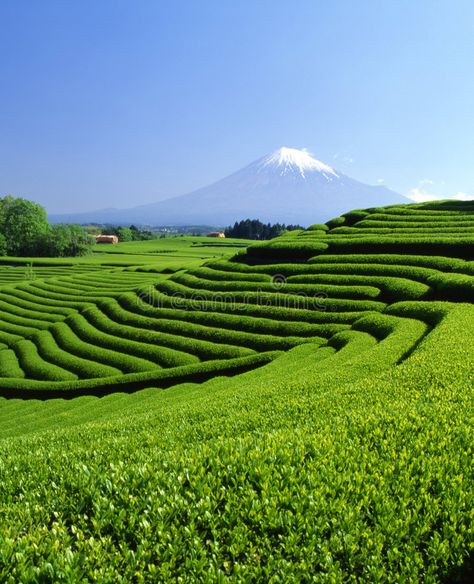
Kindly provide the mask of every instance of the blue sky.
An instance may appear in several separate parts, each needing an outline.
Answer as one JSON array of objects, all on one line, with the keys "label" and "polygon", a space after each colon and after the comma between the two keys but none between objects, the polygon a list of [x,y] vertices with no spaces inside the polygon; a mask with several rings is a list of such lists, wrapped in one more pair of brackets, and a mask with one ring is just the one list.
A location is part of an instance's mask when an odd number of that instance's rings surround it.
[{"label": "blue sky", "polygon": [[469,0],[338,0],[330,1],[306,0],[198,0],[194,1],[96,0],[66,1],[0,0],[0,194],[23,196],[44,204],[50,212],[89,210],[111,206],[128,207],[182,194],[215,181],[281,146],[307,148],[315,156],[356,179],[373,184],[381,182],[403,194],[416,189],[443,196],[474,192],[474,3]]}]

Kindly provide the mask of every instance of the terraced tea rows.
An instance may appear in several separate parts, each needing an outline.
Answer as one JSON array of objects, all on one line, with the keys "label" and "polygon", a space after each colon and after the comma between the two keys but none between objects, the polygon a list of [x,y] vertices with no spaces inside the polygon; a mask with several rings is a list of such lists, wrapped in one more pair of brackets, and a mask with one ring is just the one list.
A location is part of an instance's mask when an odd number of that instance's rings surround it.
[{"label": "terraced tea rows", "polygon": [[82,273],[90,273],[90,272],[103,269],[100,265],[95,266],[88,264],[67,265],[47,266],[37,266],[32,262],[16,266],[8,265],[0,265],[0,286],[11,283],[41,279],[58,277],[68,275],[76,275]]},{"label": "terraced tea rows", "polygon": [[[472,436],[474,371],[473,206],[462,203],[408,206],[356,211],[328,223],[254,247],[230,260],[215,259],[206,265],[169,275],[147,266],[41,279],[0,288],[2,394],[0,401],[0,503],[4,519],[0,548],[0,581],[207,581],[306,582],[314,577],[320,582],[470,582],[472,578],[474,476],[472,465]],[[426,222],[431,245],[416,233],[404,225]],[[365,230],[390,229],[390,237]],[[380,222],[391,227],[367,227],[367,221]],[[30,399],[81,395],[73,399]]]},{"label": "terraced tea rows", "polygon": [[[46,268],[33,280],[14,285],[4,285],[0,291],[0,388],[4,395],[39,396],[101,394],[121,388],[131,391],[152,385],[165,387],[184,380],[201,381],[214,375],[233,374],[268,363],[286,351],[303,344],[310,344],[315,355],[320,348],[342,349],[349,342],[364,347],[365,339],[377,343],[396,337],[405,338],[393,363],[410,354],[435,323],[429,307],[439,302],[472,301],[474,288],[474,209],[471,204],[395,207],[353,212],[322,225],[253,246],[229,260],[214,260],[201,267],[167,277],[155,273],[117,269],[61,277],[61,268]],[[429,237],[423,236],[423,225],[429,232]]]}]

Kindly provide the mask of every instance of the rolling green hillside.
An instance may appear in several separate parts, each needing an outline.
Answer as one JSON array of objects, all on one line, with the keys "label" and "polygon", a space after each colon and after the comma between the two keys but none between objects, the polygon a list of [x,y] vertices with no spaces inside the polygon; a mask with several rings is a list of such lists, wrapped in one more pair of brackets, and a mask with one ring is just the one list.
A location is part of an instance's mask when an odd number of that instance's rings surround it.
[{"label": "rolling green hillside", "polygon": [[474,203],[446,202],[353,211],[328,222],[241,250],[233,257],[199,258],[165,271],[147,258],[121,267],[102,264],[41,274],[18,282],[4,277],[0,290],[0,503],[5,527],[0,535],[0,581],[117,581],[412,582],[469,581],[474,543],[474,499],[472,453],[474,362]]}]

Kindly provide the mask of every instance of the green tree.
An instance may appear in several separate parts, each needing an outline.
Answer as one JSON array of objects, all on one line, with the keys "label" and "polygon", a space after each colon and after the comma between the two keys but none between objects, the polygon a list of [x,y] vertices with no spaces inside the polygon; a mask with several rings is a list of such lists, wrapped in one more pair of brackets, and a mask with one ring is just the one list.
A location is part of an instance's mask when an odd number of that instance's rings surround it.
[{"label": "green tree", "polygon": [[48,248],[48,255],[59,257],[67,257],[82,256],[90,253],[95,242],[93,237],[87,233],[86,229],[78,225],[72,224],[55,224],[52,228],[49,238],[49,243],[43,247]]},{"label": "green tree", "polygon": [[130,228],[132,236],[132,239],[133,241],[140,240],[140,232],[138,228],[134,225],[131,225]]},{"label": "green tree", "polygon": [[302,227],[298,225],[287,225],[278,223],[274,224],[265,224],[257,219],[247,219],[239,222],[235,222],[233,226],[228,227],[225,231],[226,238],[227,237],[261,240],[268,240],[278,236],[287,231],[298,229],[302,229]]},{"label": "green tree", "polygon": [[0,232],[0,256],[3,256],[7,254],[7,245],[5,237]]},{"label": "green tree", "polygon": [[43,255],[45,251],[43,247],[51,228],[48,222],[45,209],[39,204],[20,198],[15,198],[10,195],[0,199],[0,233],[2,233],[6,240],[7,254],[17,256]]},{"label": "green tree", "polygon": [[123,227],[121,226],[116,230],[116,234],[120,241],[128,242],[133,240],[133,234],[131,229],[127,227]]},{"label": "green tree", "polygon": [[93,236],[98,235],[102,233],[102,230],[100,226],[96,225],[87,225],[84,227],[87,232],[88,233]]}]

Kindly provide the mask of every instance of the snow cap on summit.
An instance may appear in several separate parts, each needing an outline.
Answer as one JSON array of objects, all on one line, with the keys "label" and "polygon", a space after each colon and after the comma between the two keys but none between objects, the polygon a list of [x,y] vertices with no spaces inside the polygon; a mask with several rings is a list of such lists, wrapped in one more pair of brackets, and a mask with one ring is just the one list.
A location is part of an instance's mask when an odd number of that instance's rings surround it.
[{"label": "snow cap on summit", "polygon": [[305,172],[319,172],[327,175],[338,176],[334,169],[326,164],[312,157],[306,149],[301,150],[287,147],[282,147],[263,159],[262,163],[262,167],[272,166],[281,167],[281,175],[297,170],[304,179],[305,177]]}]

